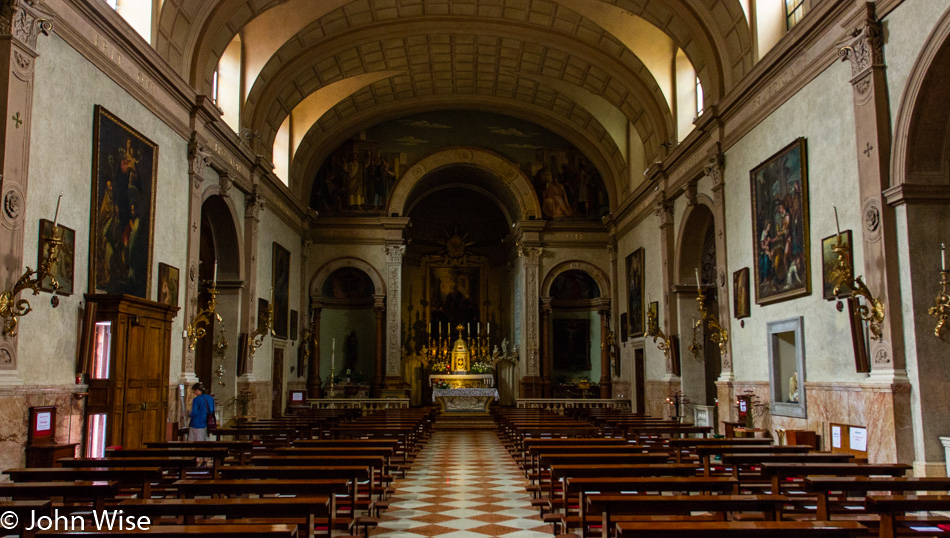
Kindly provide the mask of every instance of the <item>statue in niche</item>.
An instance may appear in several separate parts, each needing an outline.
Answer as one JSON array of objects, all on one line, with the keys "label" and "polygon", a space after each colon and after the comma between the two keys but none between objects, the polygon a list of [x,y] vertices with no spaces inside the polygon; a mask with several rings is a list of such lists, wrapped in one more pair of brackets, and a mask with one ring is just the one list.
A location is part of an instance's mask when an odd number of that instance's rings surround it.
[{"label": "statue in niche", "polygon": [[354,329],[351,332],[344,342],[344,362],[343,366],[345,374],[348,376],[356,370],[357,360],[357,337]]},{"label": "statue in niche", "polygon": [[790,378],[788,383],[789,397],[789,403],[798,403],[799,399],[799,385],[797,372],[794,372]]}]

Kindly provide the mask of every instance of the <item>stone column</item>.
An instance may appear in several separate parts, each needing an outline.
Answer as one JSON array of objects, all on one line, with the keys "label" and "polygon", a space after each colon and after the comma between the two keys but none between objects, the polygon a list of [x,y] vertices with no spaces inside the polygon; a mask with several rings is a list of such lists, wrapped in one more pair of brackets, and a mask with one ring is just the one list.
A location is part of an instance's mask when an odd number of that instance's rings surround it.
[{"label": "stone column", "polygon": [[320,398],[322,382],[320,376],[320,347],[319,343],[320,327],[320,323],[322,308],[316,304],[311,304],[310,308],[312,309],[310,327],[310,334],[312,335],[310,341],[303,344],[311,346],[311,351],[309,357],[307,384],[308,398]]},{"label": "stone column", "polygon": [[[723,329],[731,333],[731,312],[728,288],[728,272],[727,253],[724,186],[724,158],[722,154],[717,154],[710,158],[704,170],[705,174],[712,180],[712,188],[714,195],[714,206],[713,211],[715,230],[715,240],[717,265],[716,272],[716,285],[718,289],[718,321]],[[721,355],[721,368],[720,381],[732,381],[734,377],[731,359],[731,337],[727,342]]]},{"label": "stone column", "polygon": [[407,247],[403,244],[392,243],[385,246],[387,291],[386,302],[386,372],[385,383],[388,389],[399,387],[403,384],[401,362],[401,293],[402,261]]},{"label": "stone column", "polygon": [[550,345],[550,340],[553,334],[552,327],[552,309],[550,297],[541,298],[541,315],[540,330],[541,354],[543,366],[541,374],[541,379],[543,394],[545,398],[552,398],[551,376],[553,368],[553,360]]},{"label": "stone column", "polygon": [[[670,262],[676,256],[676,234],[674,228],[673,203],[666,200],[665,191],[658,191],[654,200],[654,211],[658,220],[661,239],[661,247],[662,269],[661,276],[663,293],[662,298],[663,307],[658,320],[660,327],[666,335],[672,337],[676,332],[676,320],[678,319],[677,300],[671,300],[670,293],[676,281],[676,276],[674,272],[674,265]],[[672,361],[677,359],[671,355],[665,362],[667,377],[673,378],[673,368]]]},{"label": "stone column", "polygon": [[607,299],[602,301],[598,309],[601,321],[601,376],[599,382],[601,399],[610,399],[612,396],[612,389],[610,365],[610,344],[609,339],[610,301]]},{"label": "stone column", "polygon": [[[47,35],[52,28],[51,16],[40,8],[22,0],[0,0],[0,72],[4,73],[0,87],[0,137],[3,146],[0,152],[0,191],[2,195],[2,210],[0,214],[0,289],[10,290],[25,270],[23,256],[25,232],[24,225],[28,180],[34,75],[37,39],[40,34]],[[2,335],[0,339],[0,370],[15,370],[17,366],[17,336]]]},{"label": "stone column", "polygon": [[[186,326],[193,319],[198,308],[197,302],[199,295],[199,257],[200,241],[203,173],[205,168],[210,162],[209,154],[199,145],[197,132],[193,132],[188,148],[189,170],[189,220],[186,263],[188,270],[185,288],[185,299],[182,307],[183,319]],[[198,380],[195,371],[195,351],[191,349],[188,340],[184,339],[182,343],[182,370],[179,383],[189,386]],[[205,384],[210,384],[210,380],[202,380]],[[214,337],[213,334],[205,337]]]},{"label": "stone column", "polygon": [[375,372],[372,384],[372,391],[373,397],[379,397],[384,378],[385,354],[385,327],[386,321],[385,317],[386,309],[386,295],[374,295],[374,310],[376,321],[375,366]]},{"label": "stone column", "polygon": [[538,355],[539,347],[539,291],[540,283],[539,279],[540,261],[543,250],[539,243],[533,241],[529,243],[521,242],[517,244],[517,253],[520,259],[524,285],[524,306],[523,342],[526,366],[524,375],[521,381],[521,392],[523,398],[537,398],[542,396],[539,359]]},{"label": "stone column", "polygon": [[[247,277],[247,293],[242,305],[241,324],[241,333],[246,337],[257,329],[257,300],[258,296],[257,287],[257,256],[259,237],[259,226],[262,212],[266,205],[255,184],[254,190],[245,197],[244,246],[244,264]],[[253,360],[245,355],[245,361],[242,368],[239,372],[243,381],[248,382],[254,381],[253,374]]]},{"label": "stone column", "polygon": [[[853,104],[856,133],[858,174],[862,213],[864,268],[855,267],[855,275],[864,274],[867,287],[884,308],[884,319],[879,328],[871,322],[872,338],[870,353],[871,369],[870,382],[887,386],[885,393],[889,400],[878,406],[878,412],[887,415],[886,422],[894,426],[911,423],[909,382],[906,378],[895,208],[883,203],[882,191],[890,186],[889,170],[891,143],[890,121],[884,54],[884,31],[876,16],[874,2],[861,3],[854,20],[855,27],[838,51],[839,58],[850,61],[852,73]],[[893,430],[882,434],[892,446],[882,447],[885,453],[892,452],[900,463],[913,460],[913,438],[909,435],[899,435]]]}]

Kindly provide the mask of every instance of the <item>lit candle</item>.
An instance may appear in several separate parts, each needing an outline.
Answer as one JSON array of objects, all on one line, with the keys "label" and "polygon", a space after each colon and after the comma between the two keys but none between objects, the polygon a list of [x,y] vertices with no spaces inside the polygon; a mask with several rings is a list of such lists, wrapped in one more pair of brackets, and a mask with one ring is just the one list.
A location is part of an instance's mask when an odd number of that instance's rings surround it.
[{"label": "lit candle", "polygon": [[58,214],[60,206],[61,199],[63,195],[63,192],[61,192],[58,197],[57,202],[56,208],[54,216],[54,219],[52,227],[55,234],[55,229],[57,225],[58,219]]},{"label": "lit candle", "polygon": [[490,322],[487,322],[487,329],[486,334],[487,336],[490,335]]},{"label": "lit candle", "polygon": [[695,268],[694,271],[696,280],[697,288],[700,288],[701,286],[700,278],[699,275],[698,268]]},{"label": "lit candle", "polygon": [[840,236],[841,234],[839,221],[838,214],[836,206],[837,205],[833,203],[833,207],[835,216],[836,226],[837,235]]},{"label": "lit candle", "polygon": [[476,334],[480,334],[480,322],[477,322]]},{"label": "lit candle", "polygon": [[941,242],[941,271],[946,271],[946,253],[945,244]]}]

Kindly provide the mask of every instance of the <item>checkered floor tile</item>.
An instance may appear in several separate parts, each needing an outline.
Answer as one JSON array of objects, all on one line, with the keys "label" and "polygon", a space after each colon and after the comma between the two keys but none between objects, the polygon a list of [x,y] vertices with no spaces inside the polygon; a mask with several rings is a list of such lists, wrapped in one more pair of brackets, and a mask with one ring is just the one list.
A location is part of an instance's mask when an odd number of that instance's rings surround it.
[{"label": "checkered floor tile", "polygon": [[552,526],[543,524],[530,505],[530,495],[526,493],[524,476],[492,430],[436,430],[427,445],[414,462],[406,478],[395,482],[396,491],[389,509],[381,516],[380,524],[373,533],[374,538],[416,538],[436,536],[443,538],[551,538]]}]

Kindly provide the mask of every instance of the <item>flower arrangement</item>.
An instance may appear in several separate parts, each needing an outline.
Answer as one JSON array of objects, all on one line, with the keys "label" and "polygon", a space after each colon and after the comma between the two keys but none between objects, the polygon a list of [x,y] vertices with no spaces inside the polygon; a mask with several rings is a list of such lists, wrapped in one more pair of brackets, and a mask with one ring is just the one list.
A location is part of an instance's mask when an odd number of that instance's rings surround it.
[{"label": "flower arrangement", "polygon": [[486,362],[482,362],[478,361],[471,364],[470,368],[470,372],[474,374],[488,374],[493,372],[493,368],[491,364]]},{"label": "flower arrangement", "polygon": [[449,367],[448,363],[444,362],[437,362],[432,365],[431,371],[435,373],[446,373],[449,371]]},{"label": "flower arrangement", "polygon": [[432,384],[432,388],[442,390],[449,389],[450,385],[447,381],[443,380],[437,380]]}]

